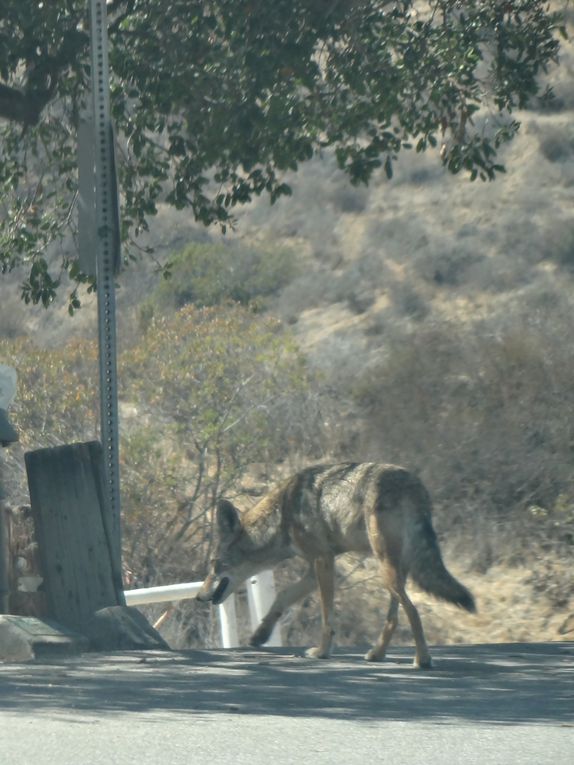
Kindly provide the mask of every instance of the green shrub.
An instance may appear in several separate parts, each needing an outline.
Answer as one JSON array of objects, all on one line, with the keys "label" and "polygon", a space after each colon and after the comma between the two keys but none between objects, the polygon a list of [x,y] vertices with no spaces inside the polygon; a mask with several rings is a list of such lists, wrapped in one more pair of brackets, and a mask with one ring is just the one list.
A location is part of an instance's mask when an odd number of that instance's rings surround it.
[{"label": "green shrub", "polygon": [[[468,533],[478,519],[486,520],[500,539],[502,526],[512,530],[515,553],[520,554],[521,539],[528,548],[533,533],[529,508],[546,508],[547,536],[564,546],[570,538],[566,532],[558,539],[549,526],[568,513],[557,514],[560,498],[574,496],[574,478],[571,467],[574,425],[567,414],[574,406],[574,351],[567,339],[574,331],[572,312],[555,310],[551,321],[525,305],[522,310],[508,308],[507,320],[500,315],[473,325],[449,322],[418,325],[416,331],[387,335],[385,354],[380,363],[365,370],[355,383],[354,396],[366,413],[365,452],[383,455],[385,460],[409,465],[423,473],[448,525],[458,522]],[[539,515],[537,538],[541,535]]]},{"label": "green shrub", "polygon": [[282,248],[270,249],[261,249],[225,244],[210,244],[194,243],[174,257],[170,269],[171,277],[162,282],[151,297],[144,309],[147,314],[153,313],[153,308],[179,308],[190,303],[200,307],[214,306],[230,301],[246,305],[255,301],[259,302],[286,286],[297,275],[297,265],[294,253]]},{"label": "green shrub", "polygon": [[133,422],[124,435],[124,516],[130,566],[151,580],[170,581],[202,576],[209,551],[212,510],[216,499],[223,494],[232,497],[249,483],[248,474],[252,464],[275,465],[294,455],[318,458],[322,447],[322,418],[306,367],[291,338],[276,320],[268,319],[238,305],[200,309],[190,305],[171,315],[153,319],[141,342],[120,357],[121,398],[134,404]]},{"label": "green shrub", "polygon": [[3,451],[2,458],[7,463],[3,475],[3,486],[10,504],[16,506],[30,504],[24,468],[24,452],[68,443],[93,439],[97,428],[99,406],[97,352],[97,344],[87,341],[73,341],[63,348],[40,349],[30,339],[20,338],[0,339],[0,361],[14,367],[18,374],[17,395],[10,409],[10,417],[18,433],[19,441]]},{"label": "green shrub", "polygon": [[[120,447],[124,561],[141,582],[185,581],[202,576],[210,544],[211,512],[217,498],[223,494],[233,497],[247,488],[261,490],[251,472],[255,463],[260,471],[289,459],[319,459],[322,448],[322,417],[306,366],[290,335],[283,330],[281,324],[236,304],[202,310],[190,305],[173,314],[151,320],[149,330],[118,358],[120,394]],[[3,482],[12,502],[27,504],[22,451],[95,438],[98,432],[99,415],[97,344],[77,341],[60,349],[40,350],[31,341],[0,339],[0,359],[16,367],[19,375],[18,395],[10,414],[19,432],[21,442],[10,449]]]},{"label": "green shrub", "polygon": [[556,218],[549,220],[543,234],[542,254],[548,260],[553,260],[560,266],[568,271],[574,270],[574,226],[571,219]]},{"label": "green shrub", "polygon": [[570,125],[554,125],[545,127],[539,143],[541,152],[546,159],[551,162],[561,162],[570,158],[574,153],[574,132]]},{"label": "green shrub", "polygon": [[93,342],[82,340],[74,340],[62,348],[39,348],[30,339],[0,340],[0,358],[17,369],[18,377],[17,395],[10,415],[20,433],[20,445],[27,449],[40,448],[93,437],[96,428],[99,409],[97,345]]}]

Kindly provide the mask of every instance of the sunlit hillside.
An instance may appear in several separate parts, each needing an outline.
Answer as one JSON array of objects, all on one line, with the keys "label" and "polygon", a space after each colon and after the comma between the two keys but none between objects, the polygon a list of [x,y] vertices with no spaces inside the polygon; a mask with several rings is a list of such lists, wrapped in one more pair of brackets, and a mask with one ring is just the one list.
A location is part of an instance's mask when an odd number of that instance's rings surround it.
[{"label": "sunlit hillside", "polygon": [[[574,583],[570,565],[574,544],[574,388],[574,54],[566,43],[560,68],[548,75],[556,96],[553,104],[514,115],[521,123],[520,135],[501,154],[508,173],[487,184],[446,173],[437,154],[400,156],[391,182],[381,173],[368,188],[352,188],[329,154],[315,158],[289,179],[294,194],[272,206],[260,198],[238,212],[236,229],[225,238],[230,247],[290,252],[297,266],[285,287],[266,297],[257,310],[278,318],[292,333],[320,387],[327,436],[322,458],[401,462],[421,474],[435,498],[437,526],[449,567],[478,594],[479,617],[466,616],[418,598],[431,641],[571,639],[574,634]],[[62,347],[73,337],[95,337],[95,307],[91,298],[76,317],[67,317],[64,306],[45,312],[19,303],[16,286],[9,293],[4,284],[0,309],[0,330],[5,338],[28,335],[45,348]],[[119,278],[119,345],[130,346],[142,320],[142,308],[161,282],[152,264],[134,264]],[[191,242],[218,243],[219,234],[202,230],[184,215],[165,208],[151,225],[149,239],[158,262],[164,263]],[[353,562],[344,565],[343,640],[355,641],[359,622],[374,631],[376,616],[363,614],[357,588],[347,586],[363,578],[374,599],[377,589],[374,572]],[[288,626],[293,641],[303,641],[302,631],[315,623],[306,604]],[[278,464],[278,476],[289,468]]]}]

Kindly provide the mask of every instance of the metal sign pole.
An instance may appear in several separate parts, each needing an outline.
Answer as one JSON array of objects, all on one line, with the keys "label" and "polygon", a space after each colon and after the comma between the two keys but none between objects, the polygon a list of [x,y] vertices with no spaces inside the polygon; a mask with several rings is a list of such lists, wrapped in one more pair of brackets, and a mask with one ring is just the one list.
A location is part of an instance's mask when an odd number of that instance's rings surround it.
[{"label": "metal sign pole", "polygon": [[90,0],[91,67],[93,107],[96,220],[96,263],[100,368],[100,398],[101,438],[104,450],[104,461],[113,521],[115,544],[120,545],[119,438],[118,431],[115,288],[114,277],[119,267],[119,223],[113,133],[110,112],[106,0]]}]

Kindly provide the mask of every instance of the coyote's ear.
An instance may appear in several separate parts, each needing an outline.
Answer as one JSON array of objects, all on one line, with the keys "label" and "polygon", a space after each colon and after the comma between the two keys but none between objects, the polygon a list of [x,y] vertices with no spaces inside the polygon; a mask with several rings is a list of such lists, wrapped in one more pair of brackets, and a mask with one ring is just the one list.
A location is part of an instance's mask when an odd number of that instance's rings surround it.
[{"label": "coyote's ear", "polygon": [[218,501],[216,509],[216,517],[218,529],[221,534],[228,535],[236,532],[241,527],[240,519],[238,511],[232,503],[223,499]]}]

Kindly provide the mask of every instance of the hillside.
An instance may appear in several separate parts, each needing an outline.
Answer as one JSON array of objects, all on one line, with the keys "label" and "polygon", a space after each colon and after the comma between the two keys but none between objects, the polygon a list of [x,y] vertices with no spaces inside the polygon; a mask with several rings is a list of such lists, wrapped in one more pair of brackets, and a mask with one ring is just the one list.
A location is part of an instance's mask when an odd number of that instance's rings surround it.
[{"label": "hillside", "polygon": [[[550,76],[557,98],[552,107],[516,114],[522,125],[519,136],[502,154],[508,172],[492,183],[472,182],[444,172],[437,155],[403,155],[390,182],[379,176],[369,188],[352,188],[329,155],[314,159],[290,179],[294,195],[272,207],[262,198],[238,212],[236,230],[225,239],[234,246],[290,249],[299,271],[289,284],[267,300],[263,309],[289,327],[321,385],[329,440],[324,457],[401,462],[420,472],[435,498],[437,523],[450,567],[477,593],[481,615],[472,618],[419,600],[431,641],[553,640],[573,637],[574,583],[569,563],[574,543],[574,479],[572,474],[574,337],[574,58],[571,45],[565,46],[561,68]],[[2,298],[1,315],[4,336],[27,334],[44,347],[62,346],[74,336],[95,336],[94,303],[70,319],[61,307],[47,313],[21,305],[14,294]],[[152,266],[141,263],[121,275],[118,295],[121,345],[129,345],[136,329],[141,302],[159,283]],[[162,263],[191,241],[217,241],[218,235],[203,230],[173,211],[163,208],[148,237]],[[344,635],[352,642],[358,609],[345,589]],[[353,578],[372,581],[372,570],[360,570]],[[365,629],[374,630],[374,616],[369,617]],[[306,607],[298,615],[305,622]]]}]

